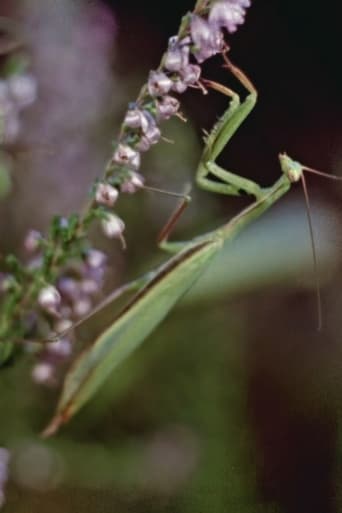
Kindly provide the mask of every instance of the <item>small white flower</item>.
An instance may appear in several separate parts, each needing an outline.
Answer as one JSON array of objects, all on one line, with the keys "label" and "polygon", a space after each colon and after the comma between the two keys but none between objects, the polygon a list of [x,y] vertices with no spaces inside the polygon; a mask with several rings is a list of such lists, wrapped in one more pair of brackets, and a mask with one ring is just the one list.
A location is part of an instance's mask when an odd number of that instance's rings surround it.
[{"label": "small white flower", "polygon": [[54,324],[54,330],[55,330],[57,334],[62,333],[71,328],[73,323],[72,322],[70,319],[60,319],[55,323]]},{"label": "small white flower", "polygon": [[146,139],[149,141],[150,145],[156,144],[159,140],[161,136],[161,132],[157,125],[151,125],[150,127],[145,134]]},{"label": "small white flower", "polygon": [[103,231],[105,235],[109,238],[121,238],[123,232],[125,228],[125,225],[123,221],[117,216],[111,213],[108,213],[106,217],[106,218],[101,221]]},{"label": "small white flower", "polygon": [[173,91],[179,94],[181,94],[185,92],[187,88],[187,85],[183,80],[177,79],[173,82],[172,89]]},{"label": "small white flower", "polygon": [[58,291],[53,285],[48,285],[42,289],[39,293],[38,298],[38,302],[41,307],[45,310],[49,312],[54,312],[59,305],[60,305],[61,299],[60,293]]},{"label": "small white flower", "polygon": [[90,312],[92,307],[92,303],[90,299],[86,297],[79,299],[73,306],[73,312],[76,317],[81,319]]},{"label": "small white flower", "polygon": [[125,125],[130,128],[136,129],[137,128],[141,128],[143,132],[148,128],[149,120],[145,112],[137,108],[132,108],[127,111],[124,121],[124,125]]},{"label": "small white flower", "polygon": [[150,95],[154,97],[157,96],[162,96],[168,93],[172,86],[172,81],[165,73],[156,71],[151,71],[149,77],[148,84],[148,91]]},{"label": "small white flower", "polygon": [[177,113],[180,105],[180,102],[175,98],[169,95],[166,95],[160,99],[156,104],[157,108],[158,116],[160,120],[166,120]]},{"label": "small white flower", "polygon": [[87,252],[86,257],[86,261],[88,265],[92,268],[97,268],[102,267],[105,263],[107,259],[106,255],[102,252],[96,249],[91,249]]},{"label": "small white flower", "polygon": [[140,153],[137,152],[135,156],[133,158],[130,163],[130,167],[135,170],[137,170],[139,169],[141,160]]},{"label": "small white flower", "polygon": [[78,281],[72,278],[65,276],[61,278],[60,278],[58,282],[58,288],[63,297],[69,301],[73,301],[77,300],[80,294],[80,290],[79,283]]},{"label": "small white flower", "polygon": [[214,25],[219,28],[223,27],[226,28],[228,32],[232,33],[236,31],[239,25],[243,24],[245,19],[246,12],[246,8],[250,7],[251,3],[250,0],[221,0],[216,2],[213,6],[209,15],[209,23]]},{"label": "small white flower", "polygon": [[139,169],[140,163],[140,153],[135,150],[128,145],[120,143],[117,148],[114,154],[113,158],[113,162],[120,165],[124,165],[130,167],[135,170]]},{"label": "small white flower", "polygon": [[8,79],[9,91],[18,108],[22,108],[26,107],[30,105],[36,100],[37,96],[37,84],[35,78],[31,75],[25,74],[27,75],[14,75]]},{"label": "small white flower", "polygon": [[192,15],[190,24],[191,36],[195,47],[194,54],[199,64],[214,55],[222,51],[224,43],[222,31],[220,31],[220,27],[213,23],[210,23],[201,17],[196,15]]},{"label": "small white flower", "polygon": [[93,295],[98,293],[100,288],[100,287],[99,283],[95,280],[91,279],[85,279],[80,282],[80,286],[82,293],[86,294],[87,295]]},{"label": "small white flower", "polygon": [[145,152],[149,150],[151,146],[151,144],[148,138],[144,135],[142,135],[139,141],[135,146],[138,151],[141,152]]},{"label": "small white flower", "polygon": [[201,67],[197,65],[193,64],[189,64],[186,68],[183,69],[181,75],[183,80],[185,84],[189,85],[194,84],[199,80],[201,73]]},{"label": "small white flower", "polygon": [[29,260],[29,261],[27,264],[27,268],[31,270],[35,270],[41,267],[42,265],[43,259],[41,255],[38,255]]},{"label": "small white flower", "polygon": [[109,184],[107,183],[99,183],[96,188],[95,195],[95,199],[97,203],[111,207],[115,204],[119,195],[119,194],[118,190]]},{"label": "small white flower", "polygon": [[40,232],[32,229],[27,234],[24,241],[24,246],[26,250],[30,253],[34,253],[35,252],[39,249],[41,240],[42,240],[42,236]]},{"label": "small white flower", "polygon": [[189,64],[190,49],[190,45],[191,41],[188,37],[180,41],[177,36],[174,36],[169,39],[168,49],[165,55],[163,62],[163,66],[168,70],[174,72],[178,72],[180,71]]},{"label": "small white flower", "polygon": [[65,358],[66,358],[71,355],[72,350],[71,341],[65,338],[61,338],[53,342],[49,342],[48,346],[47,347],[49,353],[58,357]]},{"label": "small white flower", "polygon": [[52,364],[47,362],[40,362],[33,367],[32,374],[32,378],[34,382],[40,385],[50,384],[53,380],[54,376],[54,369]]},{"label": "small white flower", "polygon": [[124,193],[132,194],[136,192],[141,189],[144,185],[144,180],[143,176],[137,173],[132,172],[128,178],[123,182],[120,188],[120,190]]}]

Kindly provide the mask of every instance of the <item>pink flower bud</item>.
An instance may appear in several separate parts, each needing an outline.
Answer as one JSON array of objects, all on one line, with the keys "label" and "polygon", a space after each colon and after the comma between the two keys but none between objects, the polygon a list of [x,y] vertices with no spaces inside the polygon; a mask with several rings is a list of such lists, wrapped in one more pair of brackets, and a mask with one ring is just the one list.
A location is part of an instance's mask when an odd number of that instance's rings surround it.
[{"label": "pink flower bud", "polygon": [[117,216],[111,213],[108,213],[106,217],[106,218],[101,221],[103,231],[105,235],[109,238],[121,238],[123,232],[125,228],[125,225],[123,221]]},{"label": "pink flower bud", "polygon": [[119,194],[118,190],[109,184],[107,183],[99,183],[96,188],[95,197],[96,202],[102,205],[109,206],[107,207],[112,207],[115,203],[119,195]]},{"label": "pink flower bud", "polygon": [[35,230],[29,230],[29,231],[26,236],[24,242],[24,246],[26,250],[30,253],[34,253],[35,252],[40,248],[40,244],[42,239],[42,237],[41,233]]},{"label": "pink flower bud", "polygon": [[181,70],[183,66],[183,61],[184,61],[181,49],[176,47],[177,48],[169,49],[167,52],[164,59],[163,63],[165,68],[170,71],[175,72],[177,72]]},{"label": "pink flower bud", "polygon": [[244,23],[246,12],[246,8],[248,8],[251,4],[250,0],[221,0],[216,2],[213,6],[209,15],[209,23],[216,26],[220,28],[226,28],[228,32],[232,33],[236,31],[238,26],[239,25]]},{"label": "pink flower bud", "polygon": [[77,300],[80,294],[80,290],[79,283],[78,281],[72,278],[68,277],[63,277],[59,279],[58,284],[58,288],[60,292],[65,299],[70,302]]},{"label": "pink flower bud", "polygon": [[85,279],[80,282],[80,286],[82,293],[86,294],[87,295],[94,295],[98,293],[100,288],[99,284],[96,280],[92,279]]},{"label": "pink flower bud", "polygon": [[140,154],[135,150],[129,146],[125,144],[120,143],[117,148],[114,154],[113,158],[113,162],[120,165],[124,165],[130,167],[135,170],[139,169],[140,161]]},{"label": "pink flower bud", "polygon": [[193,64],[189,64],[187,67],[182,70],[181,75],[183,80],[185,84],[190,85],[197,83],[200,77],[201,73],[201,67],[197,65]]},{"label": "pink flower bud", "polygon": [[130,163],[130,167],[135,170],[138,170],[140,166],[141,160],[140,153],[136,152],[136,154],[133,158]]},{"label": "pink flower bud", "polygon": [[47,347],[49,353],[55,356],[62,358],[66,358],[71,355],[72,351],[72,348],[70,340],[65,338],[61,338],[61,339],[49,343]]},{"label": "pink flower bud", "polygon": [[124,125],[132,129],[141,128],[143,132],[148,128],[149,121],[144,112],[137,108],[132,108],[134,109],[129,109],[126,114],[124,121]]},{"label": "pink flower bud", "polygon": [[149,140],[144,134],[136,144],[135,147],[139,152],[145,152],[149,150],[151,146],[151,144]]},{"label": "pink flower bud", "polygon": [[159,100],[156,105],[157,106],[157,110],[158,116],[160,120],[166,120],[177,113],[178,109],[179,109],[180,103],[177,99],[169,95],[166,95]]},{"label": "pink flower bud", "polygon": [[66,319],[58,319],[57,322],[54,323],[54,330],[57,334],[62,333],[67,330],[71,328],[73,323],[72,322],[70,319],[64,318]]},{"label": "pink flower bud", "polygon": [[94,269],[101,267],[105,264],[107,259],[106,255],[102,252],[96,249],[91,249],[87,252],[86,257],[86,263],[92,268],[96,268]]},{"label": "pink flower bud", "polygon": [[86,297],[79,299],[73,306],[73,312],[76,317],[81,319],[82,318],[90,312],[92,307],[92,303],[90,299]]},{"label": "pink flower bud", "polygon": [[131,173],[129,177],[122,183],[120,190],[124,193],[132,194],[136,192],[142,188],[144,184],[144,179],[140,174],[136,173]]},{"label": "pink flower bud", "polygon": [[190,24],[191,36],[196,48],[193,52],[198,62],[202,62],[214,55],[222,51],[224,43],[223,35],[219,28],[215,24],[211,24],[199,16],[195,15],[192,15]]},{"label": "pink flower bud", "polygon": [[191,39],[187,38],[180,41],[177,36],[174,36],[169,39],[169,45],[168,50],[164,58],[163,65],[167,70],[174,72],[179,72],[183,68],[189,64],[190,47]]},{"label": "pink flower bud", "polygon": [[38,296],[38,302],[41,307],[46,311],[50,313],[54,313],[60,304],[61,302],[61,297],[58,291],[53,285],[48,285],[41,289]]},{"label": "pink flower bud", "polygon": [[145,134],[146,139],[147,139],[150,144],[151,145],[156,144],[159,140],[161,136],[161,132],[159,128],[155,125],[153,126],[151,126]]},{"label": "pink flower bud", "polygon": [[172,89],[173,91],[179,94],[181,94],[185,92],[187,88],[187,86],[183,80],[178,79],[173,82]]},{"label": "pink flower bud", "polygon": [[[156,123],[156,119],[149,112],[145,111],[145,115],[147,120],[148,120],[148,124],[143,131],[140,141],[136,142],[135,148],[141,151],[147,151],[151,145],[156,143],[159,141],[161,134],[159,129]],[[139,156],[140,158],[140,153]]]},{"label": "pink flower bud", "polygon": [[158,96],[162,96],[168,93],[172,86],[172,81],[164,72],[151,71],[149,77],[148,84],[148,91],[150,95],[154,97]]},{"label": "pink flower bud", "polygon": [[9,90],[12,97],[18,108],[22,108],[26,107],[30,105],[36,100],[37,96],[37,84],[35,78],[31,75],[14,75],[8,79]]},{"label": "pink flower bud", "polygon": [[41,362],[36,364],[33,368],[32,373],[32,378],[35,383],[39,385],[41,385],[52,384],[54,380],[54,368],[52,364],[48,362]]}]

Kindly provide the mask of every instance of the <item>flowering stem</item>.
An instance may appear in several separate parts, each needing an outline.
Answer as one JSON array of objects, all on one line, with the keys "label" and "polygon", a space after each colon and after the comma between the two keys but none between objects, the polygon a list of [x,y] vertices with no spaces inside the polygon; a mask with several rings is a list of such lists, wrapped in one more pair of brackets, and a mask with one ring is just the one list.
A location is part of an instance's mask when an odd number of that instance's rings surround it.
[{"label": "flowering stem", "polygon": [[[87,232],[93,221],[100,220],[106,236],[124,241],[122,233],[124,229],[124,222],[110,211],[120,192],[132,193],[142,188],[145,180],[135,171],[139,170],[141,153],[148,150],[150,146],[158,142],[161,136],[159,124],[175,115],[179,115],[179,101],[170,92],[180,94],[190,87],[204,88],[199,79],[201,72],[200,64],[211,56],[224,51],[225,45],[222,31],[224,27],[230,32],[234,32],[239,24],[243,23],[246,8],[249,4],[249,0],[240,0],[240,7],[232,0],[221,0],[217,2],[210,0],[197,0],[192,13],[188,13],[182,18],[178,34],[169,39],[169,45],[156,70],[150,72],[149,79],[142,87],[135,102],[130,105],[120,129],[113,154],[107,161],[102,179],[93,185],[90,199],[85,205],[81,213],[72,215],[67,219],[57,218],[52,221],[47,238],[38,241],[42,264],[37,268],[26,268],[16,258],[9,259],[9,271],[13,278],[7,286],[6,296],[3,302],[3,313],[0,319],[0,339],[13,342],[19,338],[25,338],[25,317],[37,307],[37,298],[39,304],[47,306],[46,313],[59,313],[51,308],[51,300],[55,299],[57,309],[60,296],[57,288],[55,296],[51,292],[51,285],[56,283],[69,261],[73,259],[82,262],[88,249]],[[52,326],[56,316],[52,315],[50,320]],[[235,18],[230,15],[234,6]],[[240,15],[236,19],[236,8]],[[199,64],[194,64],[191,59],[195,60]]]}]

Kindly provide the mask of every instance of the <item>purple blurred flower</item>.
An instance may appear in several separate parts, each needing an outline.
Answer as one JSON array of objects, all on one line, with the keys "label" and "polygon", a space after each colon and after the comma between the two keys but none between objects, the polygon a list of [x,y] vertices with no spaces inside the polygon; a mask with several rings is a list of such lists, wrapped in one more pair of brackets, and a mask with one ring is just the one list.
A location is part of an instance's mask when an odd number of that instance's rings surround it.
[{"label": "purple blurred flower", "polygon": [[229,33],[233,33],[237,30],[238,26],[244,23],[246,12],[246,10],[251,4],[250,0],[218,0],[213,6],[210,12],[208,19],[209,23],[220,28],[226,28]]},{"label": "purple blurred flower", "polygon": [[190,28],[191,32],[191,36],[195,46],[195,48],[193,52],[198,62],[200,63],[223,50],[224,42],[223,35],[219,27],[214,24],[211,24],[200,16],[192,15]]}]

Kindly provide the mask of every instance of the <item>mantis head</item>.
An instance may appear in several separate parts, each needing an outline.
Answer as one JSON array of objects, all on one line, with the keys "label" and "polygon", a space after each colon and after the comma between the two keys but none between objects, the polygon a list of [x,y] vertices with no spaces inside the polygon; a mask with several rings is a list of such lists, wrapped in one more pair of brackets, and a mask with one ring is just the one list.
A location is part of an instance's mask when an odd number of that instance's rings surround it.
[{"label": "mantis head", "polygon": [[279,158],[280,164],[282,171],[292,184],[293,183],[298,182],[303,176],[304,167],[298,162],[292,159],[285,153],[280,153]]}]

